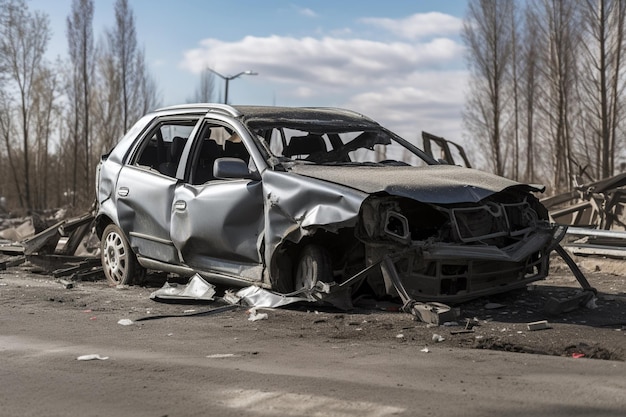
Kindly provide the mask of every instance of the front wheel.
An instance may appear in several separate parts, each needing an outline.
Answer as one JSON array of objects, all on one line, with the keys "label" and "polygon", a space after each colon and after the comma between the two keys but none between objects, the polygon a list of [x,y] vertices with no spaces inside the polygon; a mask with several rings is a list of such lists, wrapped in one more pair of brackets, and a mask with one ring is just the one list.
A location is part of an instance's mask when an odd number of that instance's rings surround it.
[{"label": "front wheel", "polygon": [[332,264],[330,254],[326,248],[315,244],[309,244],[304,247],[301,252],[297,263],[294,281],[294,290],[307,289],[312,289],[318,281],[325,282],[330,282],[333,280],[332,269]]},{"label": "front wheel", "polygon": [[136,276],[141,274],[142,269],[137,260],[121,230],[114,224],[110,224],[105,229],[101,241],[101,261],[103,269],[108,281],[112,286],[123,285],[132,285],[136,280]]}]

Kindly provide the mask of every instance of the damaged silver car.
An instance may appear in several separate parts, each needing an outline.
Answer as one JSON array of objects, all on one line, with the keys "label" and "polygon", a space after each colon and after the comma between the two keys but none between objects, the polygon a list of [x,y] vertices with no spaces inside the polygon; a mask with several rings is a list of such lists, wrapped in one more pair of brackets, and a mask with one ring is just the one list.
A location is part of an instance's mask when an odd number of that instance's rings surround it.
[{"label": "damaged silver car", "polygon": [[558,228],[548,222],[548,213],[532,193],[543,191],[541,187],[516,182],[476,170],[448,165],[426,155],[423,151],[367,117],[348,110],[328,108],[294,108],[192,104],[160,109],[141,118],[99,164],[97,191],[98,209],[96,223],[101,242],[101,258],[106,275],[111,284],[129,284],[139,281],[146,268],[191,276],[197,273],[212,283],[240,286],[256,285],[282,293],[315,292],[322,298],[340,290],[351,293],[364,289],[377,296],[398,295],[416,300],[454,303],[523,286],[548,275],[548,254],[558,242]]}]

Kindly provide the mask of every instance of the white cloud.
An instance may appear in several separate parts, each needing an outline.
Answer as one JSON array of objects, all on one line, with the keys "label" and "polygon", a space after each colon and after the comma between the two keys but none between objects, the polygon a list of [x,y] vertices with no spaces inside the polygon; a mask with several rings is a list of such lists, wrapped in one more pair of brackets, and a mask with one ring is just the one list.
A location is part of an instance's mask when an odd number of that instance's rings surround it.
[{"label": "white cloud", "polygon": [[318,15],[317,13],[312,10],[308,8],[300,8],[299,11],[299,13],[307,17],[317,17]]},{"label": "white cloud", "polygon": [[459,33],[462,27],[462,19],[449,15],[438,12],[425,13],[415,14],[403,19],[375,18],[367,18],[361,19],[362,22],[368,24],[384,29],[398,36],[408,39],[420,39],[432,36],[451,35],[455,35]]},{"label": "white cloud", "polygon": [[461,115],[464,97],[464,89],[467,82],[468,74],[465,70],[442,72],[424,72],[411,75],[402,83],[392,84],[380,90],[368,91],[354,95],[341,106],[358,111],[380,122],[402,136],[412,140],[421,137],[421,130],[456,141],[461,141],[462,119]]},{"label": "white cloud", "polygon": [[275,35],[266,37],[248,36],[233,43],[210,38],[203,40],[198,47],[185,52],[180,67],[196,74],[208,66],[225,75],[231,75],[247,70],[258,72],[259,76],[247,81],[248,85],[262,83],[281,104],[295,105],[340,106],[362,112],[409,139],[415,140],[423,130],[454,140],[461,139],[461,112],[464,100],[463,93],[467,75],[463,68],[463,46],[455,40],[438,35],[424,41],[386,42],[355,38],[315,37],[299,38]]},{"label": "white cloud", "polygon": [[211,63],[216,66],[216,70],[226,75],[247,69],[252,69],[262,74],[266,79],[286,83],[322,83],[328,85],[359,85],[396,77],[418,70],[437,68],[453,64],[461,57],[463,50],[461,45],[450,39],[438,38],[422,43],[388,43],[359,39],[340,39],[328,37],[319,39],[310,37],[300,38],[275,36],[265,37],[256,37],[248,36],[237,42],[226,42],[214,39],[207,39],[201,42],[201,46],[185,52],[182,67],[194,73],[199,73]]}]

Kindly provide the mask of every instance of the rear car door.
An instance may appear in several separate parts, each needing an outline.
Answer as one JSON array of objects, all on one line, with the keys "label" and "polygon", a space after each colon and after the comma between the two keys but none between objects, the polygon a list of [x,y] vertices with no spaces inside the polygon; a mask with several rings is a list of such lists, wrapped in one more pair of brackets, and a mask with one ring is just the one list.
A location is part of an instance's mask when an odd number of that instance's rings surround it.
[{"label": "rear car door", "polygon": [[117,198],[117,209],[121,227],[138,255],[174,264],[179,263],[178,253],[170,238],[170,215],[176,187],[179,181],[176,174],[182,152],[198,121],[197,117],[157,118],[137,142],[127,162],[120,171],[116,188]]},{"label": "rear car door", "polygon": [[263,199],[262,184],[260,180],[242,179],[218,179],[213,176],[213,167],[216,160],[222,157],[231,157],[241,159],[253,170],[255,169],[249,153],[241,138],[241,134],[232,126],[223,122],[212,121],[204,123],[196,140],[190,150],[186,180],[175,189],[171,223],[171,239],[182,255],[184,263],[197,270],[217,272],[236,279],[243,279],[247,281],[256,281],[262,279],[262,261],[260,250],[263,237]]}]

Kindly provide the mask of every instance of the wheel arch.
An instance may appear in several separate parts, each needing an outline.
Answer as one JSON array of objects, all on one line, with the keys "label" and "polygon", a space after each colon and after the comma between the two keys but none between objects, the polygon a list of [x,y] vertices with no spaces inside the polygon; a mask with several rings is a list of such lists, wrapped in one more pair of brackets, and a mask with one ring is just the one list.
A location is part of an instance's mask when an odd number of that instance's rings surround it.
[{"label": "wheel arch", "polygon": [[275,250],[269,264],[270,280],[273,288],[279,292],[291,292],[298,259],[302,250],[309,245],[318,245],[329,249],[331,257],[332,269],[336,271],[345,270],[345,265],[350,263],[350,259],[357,253],[359,258],[363,244],[354,236],[354,227],[349,227],[333,232],[319,228],[312,233],[295,242],[285,240]]},{"label": "wheel arch", "polygon": [[107,215],[105,214],[100,214],[96,216],[94,224],[95,224],[95,230],[97,235],[100,240],[106,227],[110,224],[116,223]]}]

